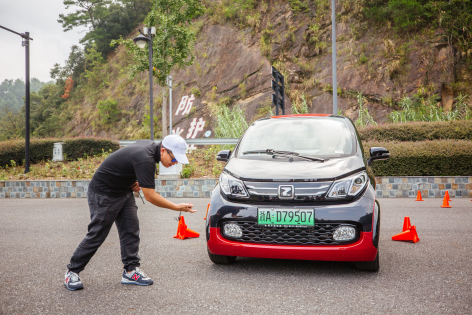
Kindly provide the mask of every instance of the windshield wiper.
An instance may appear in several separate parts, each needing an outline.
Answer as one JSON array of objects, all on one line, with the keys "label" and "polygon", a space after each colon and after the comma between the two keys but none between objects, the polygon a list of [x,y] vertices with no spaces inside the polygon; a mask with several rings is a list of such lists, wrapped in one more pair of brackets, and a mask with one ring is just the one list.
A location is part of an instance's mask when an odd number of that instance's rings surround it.
[{"label": "windshield wiper", "polygon": [[273,158],[278,157],[287,157],[289,158],[289,162],[292,162],[294,157],[300,158],[312,161],[317,161],[324,162],[325,160],[320,158],[304,156],[297,153],[298,154],[292,154],[294,155],[288,154],[275,154],[274,153]]},{"label": "windshield wiper", "polygon": [[265,150],[261,150],[247,151],[243,152],[243,155],[248,154],[265,154],[269,155],[280,154],[299,155],[298,154],[297,152],[285,151],[280,151],[271,149],[267,149]]},{"label": "windshield wiper", "polygon": [[249,151],[243,152],[243,155],[248,154],[264,154],[271,155],[275,158],[276,157],[289,157],[289,161],[291,162],[293,161],[293,157],[296,157],[308,160],[324,162],[325,160],[320,158],[304,156],[296,152],[286,151],[280,151],[271,149],[267,149],[265,150],[261,150]]}]

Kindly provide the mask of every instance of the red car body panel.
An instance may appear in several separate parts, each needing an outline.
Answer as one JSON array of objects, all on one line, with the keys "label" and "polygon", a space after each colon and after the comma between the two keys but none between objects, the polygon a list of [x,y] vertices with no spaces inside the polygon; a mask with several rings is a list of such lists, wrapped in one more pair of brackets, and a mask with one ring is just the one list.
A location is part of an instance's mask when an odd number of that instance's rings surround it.
[{"label": "red car body panel", "polygon": [[360,232],[360,237],[358,241],[352,244],[347,245],[325,246],[313,246],[307,245],[303,246],[295,245],[277,245],[261,244],[238,242],[226,239],[220,234],[220,228],[210,227],[210,237],[207,243],[209,250],[212,254],[230,256],[282,259],[308,260],[331,261],[373,261],[376,257],[377,253],[377,249],[373,244],[373,232]]}]

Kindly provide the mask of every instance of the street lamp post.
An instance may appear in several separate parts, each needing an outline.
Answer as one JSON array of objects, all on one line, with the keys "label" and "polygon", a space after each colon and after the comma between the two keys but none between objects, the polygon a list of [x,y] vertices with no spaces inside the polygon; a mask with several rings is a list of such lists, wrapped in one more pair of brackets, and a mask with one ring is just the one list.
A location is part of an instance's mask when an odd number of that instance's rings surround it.
[{"label": "street lamp post", "polygon": [[149,27],[144,29],[144,34],[140,30],[140,35],[139,35],[133,39],[135,43],[139,48],[144,49],[147,42],[149,51],[149,70],[150,92],[150,128],[151,140],[154,140],[153,114],[153,67],[152,60],[153,36],[156,32],[156,27]]},{"label": "street lamp post", "polygon": [[0,25],[0,29],[1,28],[18,35],[23,38],[22,44],[25,48],[25,173],[29,173],[30,163],[30,80],[29,51],[29,39],[34,40],[29,37],[29,32],[25,32],[24,34],[18,33],[14,31]]}]

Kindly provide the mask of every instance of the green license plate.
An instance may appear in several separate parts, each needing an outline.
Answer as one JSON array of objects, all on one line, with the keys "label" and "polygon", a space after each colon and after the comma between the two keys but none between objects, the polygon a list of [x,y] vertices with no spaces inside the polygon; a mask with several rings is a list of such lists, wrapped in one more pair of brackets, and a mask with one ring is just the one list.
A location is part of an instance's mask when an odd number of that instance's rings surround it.
[{"label": "green license plate", "polygon": [[257,215],[259,225],[274,226],[278,225],[289,226],[314,226],[314,209],[285,209],[281,208],[277,209],[271,208],[258,208],[258,217]]}]

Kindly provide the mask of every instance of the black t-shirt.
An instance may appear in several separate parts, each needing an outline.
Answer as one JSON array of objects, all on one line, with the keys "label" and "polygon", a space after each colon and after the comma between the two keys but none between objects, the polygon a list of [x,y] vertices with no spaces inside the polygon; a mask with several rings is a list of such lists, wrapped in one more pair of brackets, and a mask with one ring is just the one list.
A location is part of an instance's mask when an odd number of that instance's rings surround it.
[{"label": "black t-shirt", "polygon": [[89,185],[89,189],[93,190],[94,192],[108,196],[119,197],[129,191],[131,186],[137,181],[142,188],[155,188],[155,181],[156,165],[160,160],[160,143],[156,144],[153,140],[140,140],[131,145],[122,148],[116,151],[106,158],[104,162],[99,167],[92,179]]}]

